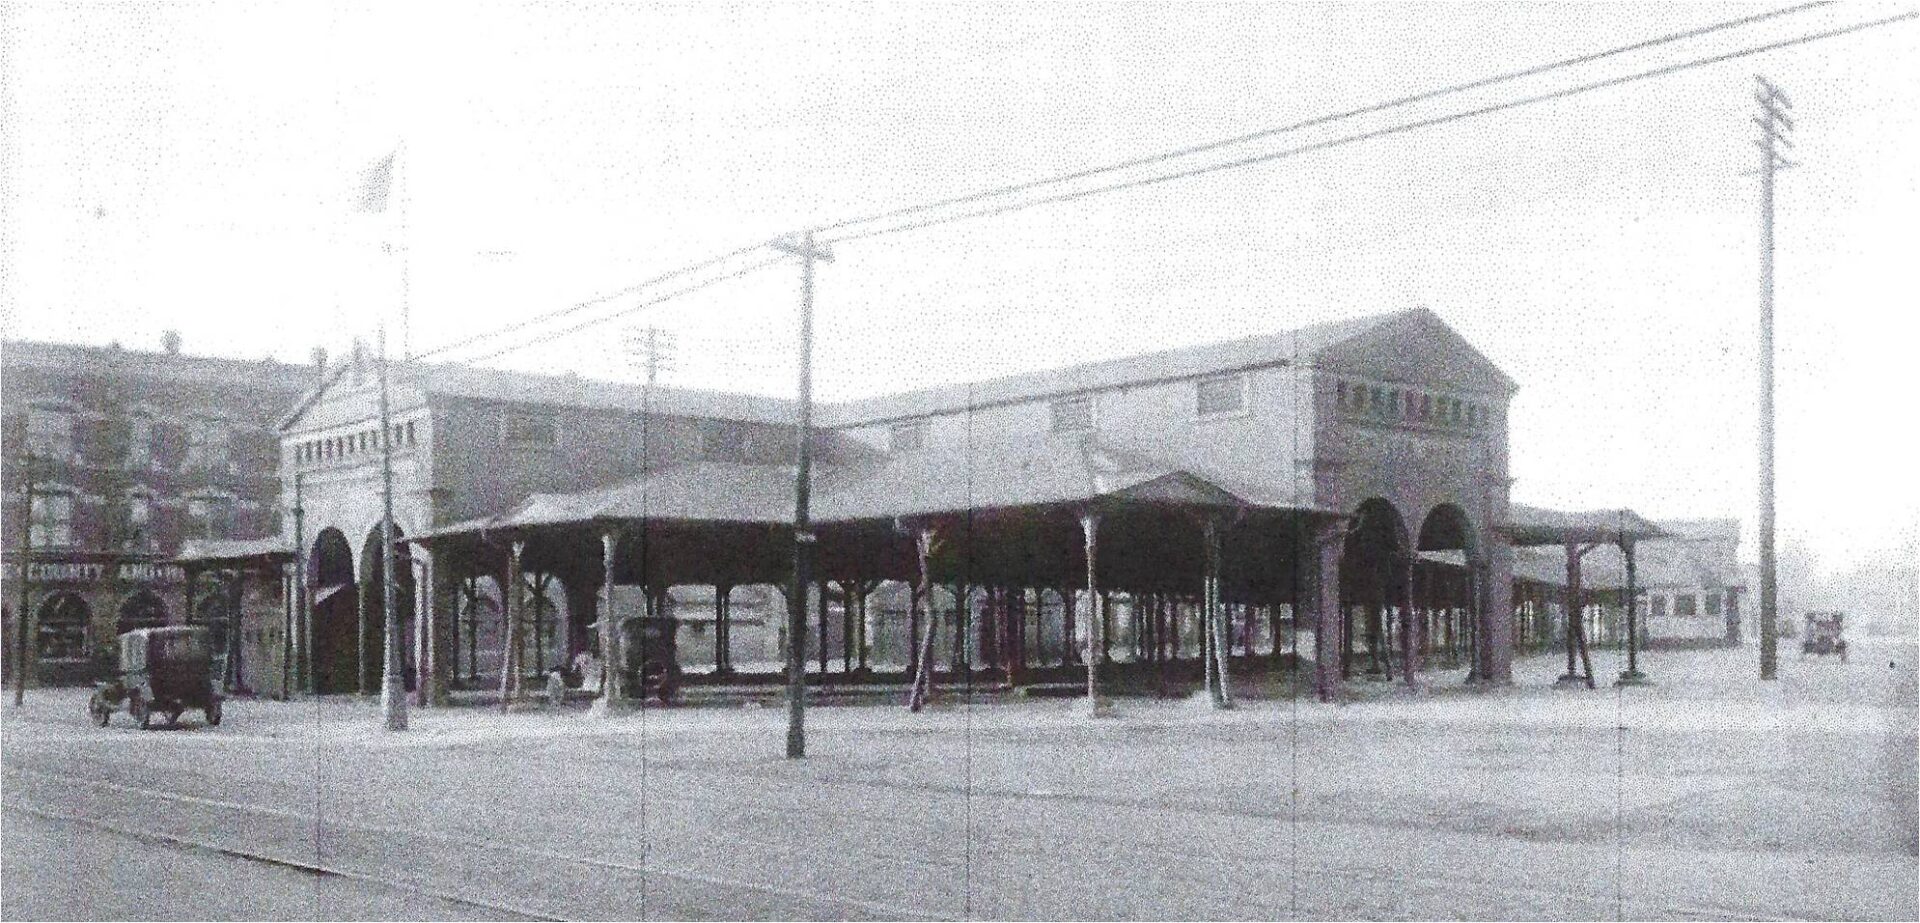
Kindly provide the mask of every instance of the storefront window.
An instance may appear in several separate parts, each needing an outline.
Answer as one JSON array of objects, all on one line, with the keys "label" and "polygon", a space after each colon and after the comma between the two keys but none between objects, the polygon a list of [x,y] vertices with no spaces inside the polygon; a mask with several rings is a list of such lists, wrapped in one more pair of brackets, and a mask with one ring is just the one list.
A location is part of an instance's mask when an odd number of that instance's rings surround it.
[{"label": "storefront window", "polygon": [[89,611],[85,603],[78,595],[71,593],[59,593],[49,598],[42,604],[38,614],[36,647],[40,660],[79,660],[88,657],[87,642]]}]

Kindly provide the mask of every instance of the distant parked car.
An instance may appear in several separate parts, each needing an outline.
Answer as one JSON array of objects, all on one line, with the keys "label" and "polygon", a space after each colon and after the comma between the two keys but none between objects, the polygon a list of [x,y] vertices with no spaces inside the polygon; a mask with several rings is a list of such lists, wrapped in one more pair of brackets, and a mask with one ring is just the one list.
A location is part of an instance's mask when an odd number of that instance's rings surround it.
[{"label": "distant parked car", "polygon": [[623,678],[627,695],[642,700],[650,694],[656,696],[662,704],[671,702],[681,683],[681,668],[677,661],[676,644],[678,621],[674,618],[635,616],[624,621],[623,626],[625,631],[624,646],[625,661]]},{"label": "distant parked car", "polygon": [[181,713],[189,708],[202,710],[210,726],[221,724],[222,700],[214,685],[214,663],[208,630],[200,626],[168,626],[133,630],[120,636],[118,668],[106,682],[100,684],[88,701],[88,713],[95,724],[105,728],[113,712],[123,706],[142,729],[149,728],[155,715],[165,714],[169,724],[177,724]]}]

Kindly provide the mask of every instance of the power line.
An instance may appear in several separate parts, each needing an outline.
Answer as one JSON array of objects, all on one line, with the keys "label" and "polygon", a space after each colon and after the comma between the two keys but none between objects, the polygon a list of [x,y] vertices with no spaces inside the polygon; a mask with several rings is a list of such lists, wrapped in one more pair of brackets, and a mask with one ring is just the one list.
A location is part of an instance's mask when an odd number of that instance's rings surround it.
[{"label": "power line", "polygon": [[764,248],[767,243],[761,242],[734,250],[725,254],[679,268],[618,290],[575,303],[570,306],[506,325],[497,329],[472,335],[410,357],[415,360],[445,353],[468,345],[519,331],[528,327],[565,317],[624,296],[634,294],[677,277],[701,271]]},{"label": "power line", "polygon": [[[819,230],[826,232],[915,213],[968,203],[1179,158],[1455,94],[1730,29],[1778,17],[1797,14],[1832,4],[1832,0],[1820,0],[1677,32],[1626,45],[1468,81],[1339,112],[1245,134],[1035,180],[1021,182],[928,203],[900,207],[823,226]],[[858,237],[836,237],[843,240]]]},{"label": "power line", "polygon": [[[746,275],[759,269],[779,263],[785,259],[784,255],[753,263],[733,272],[703,280],[602,317],[597,317],[568,327],[542,334],[520,343],[464,360],[469,363],[478,363],[559,338],[621,317],[640,312],[688,294]],[[719,259],[703,264],[710,266]],[[728,257],[741,255],[737,252]]]},{"label": "power line", "polygon": [[1022,210],[1040,205],[1063,202],[1261,163],[1399,134],[1585,93],[1844,35],[1920,17],[1920,10],[1901,14],[1633,73],[1444,115],[1399,124],[1291,148],[1106,185],[906,223],[863,232],[825,237],[828,243],[852,241]]}]

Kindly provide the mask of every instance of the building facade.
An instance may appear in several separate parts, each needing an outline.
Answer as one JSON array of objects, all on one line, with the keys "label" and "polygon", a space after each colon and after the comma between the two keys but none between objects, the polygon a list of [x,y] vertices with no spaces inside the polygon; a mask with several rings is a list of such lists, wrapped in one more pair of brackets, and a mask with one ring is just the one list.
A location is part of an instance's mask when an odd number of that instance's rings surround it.
[{"label": "building facade", "polygon": [[187,541],[252,538],[280,532],[277,420],[311,379],[308,370],[271,361],[252,362],[184,355],[171,334],[160,352],[14,341],[0,345],[0,377],[4,377],[4,519],[11,527],[3,538],[7,669],[13,669],[18,617],[23,613],[36,682],[89,681],[121,631],[187,620],[220,620],[240,603],[214,590],[200,594],[193,611],[185,611],[186,572],[169,561]]},{"label": "building facade", "polygon": [[1747,589],[1738,557],[1740,522],[1733,518],[1661,520],[1658,525],[1671,536],[1642,544],[1641,579],[1645,589],[1646,637],[1649,642],[1679,645],[1740,644],[1744,638],[1757,637],[1756,611],[1743,612],[1742,601]]}]

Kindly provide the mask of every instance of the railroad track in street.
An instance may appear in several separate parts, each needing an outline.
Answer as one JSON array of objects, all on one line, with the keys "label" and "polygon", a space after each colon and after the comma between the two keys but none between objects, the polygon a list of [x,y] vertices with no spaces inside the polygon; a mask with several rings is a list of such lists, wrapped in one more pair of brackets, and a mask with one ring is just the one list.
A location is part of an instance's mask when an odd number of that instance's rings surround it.
[{"label": "railroad track in street", "polygon": [[[324,818],[306,812],[76,776],[72,773],[12,764],[6,772],[20,778],[85,786],[142,801],[162,801],[214,816],[248,819],[238,826],[258,831],[262,819],[323,828],[337,849],[349,845],[344,836],[387,845],[402,855],[421,852],[400,847],[401,840],[455,853],[478,853],[482,868],[513,866],[553,873],[565,867],[580,875],[581,885],[566,892],[573,899],[612,892],[628,901],[614,906],[675,904],[675,895],[711,902],[677,905],[670,915],[693,916],[704,908],[744,906],[726,895],[752,894],[767,916],[949,918],[925,908],[829,894],[824,891],[758,883],[672,867],[647,854],[636,863],[580,855],[559,850],[399,825]],[[1312,905],[1335,895],[1289,891],[1295,875],[1341,879],[1355,886],[1363,898],[1416,892],[1496,895],[1524,907],[1611,907],[1611,896],[1471,875],[1457,868],[1443,876],[1342,867],[1281,854],[1199,853],[1179,837],[1138,841],[1107,839],[1063,848],[1057,839],[996,827],[975,826],[956,833],[975,854],[1000,857],[1031,855],[1096,865],[1105,874],[1132,874],[1140,885],[1174,885],[1183,894],[1213,896],[1221,916],[1256,906],[1266,915],[1314,911]],[[452,896],[425,876],[398,877],[323,858],[319,844],[308,838],[311,854],[290,856],[149,827],[41,812],[45,816],[76,820],[112,832],[355,879],[508,914],[537,918],[595,915],[565,912],[574,908],[529,906],[507,898],[515,889],[485,897]],[[898,836],[926,833],[925,827],[897,814],[876,813],[842,820],[875,825],[870,840],[899,843],[902,848],[885,854],[899,875],[959,875],[960,859],[930,860]],[[1620,910],[1627,916],[1780,919],[1783,909],[1695,903],[1685,907],[1629,900]],[[742,811],[738,802],[691,792],[653,794],[648,798],[657,808],[686,807],[728,814],[752,827],[780,821],[780,813],[767,808]],[[647,840],[699,844],[717,833],[655,810]],[[777,862],[820,856],[791,843],[741,835],[738,830],[723,833],[728,847],[757,846]],[[785,804],[780,788],[857,783],[835,779],[800,782],[758,773],[751,780],[727,779],[734,784],[751,783],[761,797]],[[1003,792],[984,797],[1057,803],[1084,810],[1086,804],[1045,793]],[[190,766],[167,771],[171,779],[189,775],[216,786],[219,780]],[[1335,901],[1318,912],[1352,911],[1352,903]],[[898,788],[898,783],[868,782],[869,787]],[[8,800],[18,803],[21,791],[15,784]],[[1223,881],[1232,883],[1232,897],[1221,893]],[[988,869],[967,869],[969,875],[986,875]],[[540,881],[528,881],[532,893],[538,893]],[[523,862],[501,863],[508,854]],[[1393,916],[1392,906],[1375,908]]]}]

